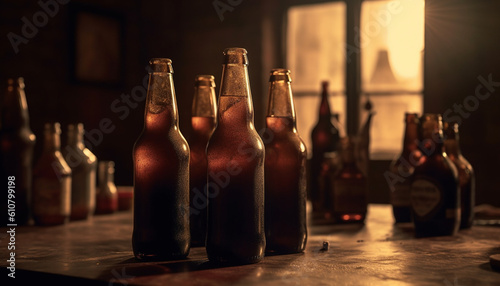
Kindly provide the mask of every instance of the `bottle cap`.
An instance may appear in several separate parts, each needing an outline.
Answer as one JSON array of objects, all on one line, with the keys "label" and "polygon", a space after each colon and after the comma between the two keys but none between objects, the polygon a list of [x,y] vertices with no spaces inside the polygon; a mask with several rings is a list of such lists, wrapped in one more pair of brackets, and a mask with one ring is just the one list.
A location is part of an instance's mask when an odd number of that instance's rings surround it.
[{"label": "bottle cap", "polygon": [[270,77],[269,81],[271,82],[276,81],[280,81],[291,82],[290,71],[291,70],[280,68],[276,68],[278,69],[272,69],[270,73]]}]

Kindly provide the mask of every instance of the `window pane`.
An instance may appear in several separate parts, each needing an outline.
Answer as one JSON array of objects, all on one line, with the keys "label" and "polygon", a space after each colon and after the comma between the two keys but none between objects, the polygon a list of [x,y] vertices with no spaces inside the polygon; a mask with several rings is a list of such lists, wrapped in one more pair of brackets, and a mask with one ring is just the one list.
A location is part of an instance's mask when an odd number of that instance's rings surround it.
[{"label": "window pane", "polygon": [[[423,106],[422,96],[419,94],[391,94],[389,95],[384,95],[370,96],[370,100],[375,108],[376,114],[372,117],[370,133],[370,153],[371,159],[378,159],[383,160],[392,159],[401,152],[403,141],[405,125],[404,120],[404,112],[412,112],[421,113]],[[366,96],[361,97],[361,110],[362,122],[364,123],[368,114],[362,107],[366,101]]]},{"label": "window pane", "polygon": [[[317,93],[306,94],[298,96],[294,96],[294,100],[296,112],[297,129],[306,145],[308,152],[308,156],[312,156],[312,148],[311,135],[312,129],[317,122],[318,118],[320,102],[321,98],[319,90]],[[334,95],[329,96],[329,101],[332,114],[337,112],[339,115],[341,137],[345,135],[345,104],[346,106],[345,97],[346,96]]]},{"label": "window pane", "polygon": [[287,45],[287,64],[292,73],[293,83],[294,90],[311,92],[317,90],[320,86],[320,81],[327,80],[330,82],[330,91],[335,92],[343,92],[345,83],[345,55],[344,48],[346,27],[345,26],[346,17],[345,16],[346,10],[344,2],[334,2],[330,3],[299,6],[293,7],[288,10]]},{"label": "window pane", "polygon": [[365,1],[362,5],[361,15],[360,46],[362,70],[361,74],[362,80],[362,88],[364,92],[387,91],[421,91],[423,86],[422,73],[424,42],[424,0],[401,0],[399,1]]}]

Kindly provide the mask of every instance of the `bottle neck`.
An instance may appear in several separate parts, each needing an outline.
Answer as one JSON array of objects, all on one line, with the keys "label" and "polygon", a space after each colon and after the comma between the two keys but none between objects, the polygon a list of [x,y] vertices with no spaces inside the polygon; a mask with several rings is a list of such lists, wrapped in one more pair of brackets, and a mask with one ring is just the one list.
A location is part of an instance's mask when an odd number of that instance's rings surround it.
[{"label": "bottle neck", "polygon": [[103,186],[109,183],[114,183],[114,162],[110,161],[100,161],[98,167],[98,171],[99,185]]},{"label": "bottle neck", "polygon": [[419,144],[419,148],[423,153],[425,155],[429,157],[432,156],[442,156],[444,150],[443,143],[442,120],[440,115],[432,114],[425,114],[421,120],[420,127]]},{"label": "bottle neck", "polygon": [[44,136],[44,153],[52,153],[58,151],[60,151],[60,144],[61,146],[60,139],[60,134],[56,132],[52,131],[47,131],[46,129]]},{"label": "bottle neck", "polygon": [[145,129],[152,131],[158,131],[162,132],[174,128],[178,128],[178,121],[177,106],[172,73],[160,71],[161,72],[152,72],[149,76],[149,84],[147,96],[145,119]]},{"label": "bottle neck", "polygon": [[321,120],[325,120],[330,121],[331,119],[331,112],[329,104],[328,97],[327,85],[325,84],[323,84],[323,86],[321,96],[321,100],[319,112],[319,119]]},{"label": "bottle neck", "polygon": [[242,125],[253,126],[254,118],[254,114],[251,93],[250,89],[248,72],[246,64],[238,63],[227,63],[223,65],[222,79],[219,100],[218,125],[223,125],[227,123],[233,125]]},{"label": "bottle neck", "polygon": [[4,96],[3,105],[1,112],[1,119],[2,129],[6,130],[10,130],[29,129],[29,116],[27,103],[25,94],[24,89],[24,84],[16,83],[10,80],[8,85],[7,90]]},{"label": "bottle neck", "polygon": [[67,145],[73,147],[82,149],[84,148],[83,135],[84,135],[83,126],[77,125],[70,125],[67,132],[68,134],[67,141]]},{"label": "bottle neck", "polygon": [[403,144],[403,152],[401,153],[408,155],[418,149],[417,143],[418,141],[418,124],[416,114],[406,115],[406,124],[404,137]]},{"label": "bottle neck", "polygon": [[446,125],[444,132],[444,148],[446,153],[451,156],[458,157],[461,155],[461,152],[459,144],[459,138],[458,125],[452,126],[451,126],[447,124]]}]

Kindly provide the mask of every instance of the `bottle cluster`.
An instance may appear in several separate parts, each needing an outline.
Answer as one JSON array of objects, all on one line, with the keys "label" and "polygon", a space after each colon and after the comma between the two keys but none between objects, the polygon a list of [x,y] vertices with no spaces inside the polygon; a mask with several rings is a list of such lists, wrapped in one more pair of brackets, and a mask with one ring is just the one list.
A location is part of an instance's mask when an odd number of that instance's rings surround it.
[{"label": "bottle cluster", "polygon": [[84,127],[82,123],[68,124],[66,130],[67,144],[61,149],[61,125],[57,122],[44,124],[43,144],[43,152],[33,165],[33,154],[36,138],[30,128],[28,107],[24,90],[24,78],[8,79],[7,88],[2,101],[0,128],[1,163],[0,174],[3,179],[14,176],[16,185],[15,194],[15,202],[16,208],[15,223],[19,225],[30,224],[32,220],[37,225],[54,225],[63,224],[69,221],[85,220],[94,214],[112,213],[117,210],[117,194],[112,175],[114,171],[113,162],[105,161],[99,162],[99,183],[96,182],[97,157],[84,145]]},{"label": "bottle cluster", "polygon": [[460,229],[470,228],[473,221],[473,210],[475,203],[475,178],[473,168],[460,152],[459,141],[458,124],[454,122],[443,122],[440,114],[424,114],[420,117],[414,113],[405,113],[405,120],[406,125],[402,152],[391,164],[389,170],[385,175],[391,191],[391,202],[396,223],[405,223],[414,222],[416,237],[447,235],[453,235]]},{"label": "bottle cluster", "polygon": [[189,253],[190,247],[205,246],[210,262],[226,264],[245,264],[258,262],[267,254],[301,253],[305,248],[307,238],[306,205],[307,196],[306,189],[306,148],[296,129],[295,113],[291,87],[290,71],[285,69],[274,69],[270,72],[269,87],[269,99],[265,133],[262,137],[255,130],[253,104],[249,81],[247,51],[241,48],[229,48],[224,51],[223,70],[218,99],[216,103],[214,76],[210,75],[200,75],[195,78],[191,121],[192,134],[187,141],[179,130],[172,64],[170,59],[151,59],[150,64],[149,84],[146,104],[144,129],[135,144],[133,152],[134,168],[134,227],[132,239],[134,255],[139,260],[167,260],[185,258]]}]

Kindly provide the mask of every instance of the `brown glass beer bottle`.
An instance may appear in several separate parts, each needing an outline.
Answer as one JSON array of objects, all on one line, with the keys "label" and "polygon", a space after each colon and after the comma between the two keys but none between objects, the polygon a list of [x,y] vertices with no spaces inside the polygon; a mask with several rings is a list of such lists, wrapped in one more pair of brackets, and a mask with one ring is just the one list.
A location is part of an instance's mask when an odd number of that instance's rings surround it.
[{"label": "brown glass beer bottle", "polygon": [[178,126],[178,117],[171,60],[163,58],[157,58],[150,61],[149,83],[145,111],[144,129],[135,144],[133,153],[134,169],[134,226],[132,243],[135,257],[141,260],[163,260],[184,258],[188,255],[190,244],[189,215],[189,147]]},{"label": "brown glass beer bottle", "polygon": [[302,252],[305,248],[307,237],[306,204],[307,200],[306,187],[306,162],[307,158],[305,145],[297,131],[296,126],[294,105],[292,97],[290,71],[285,69],[273,69],[270,76],[269,101],[266,123],[266,132],[263,136],[265,147],[265,209],[266,253],[281,254]]},{"label": "brown glass beer bottle", "polygon": [[330,176],[332,182],[329,184],[334,187],[329,189],[330,194],[328,198],[332,201],[328,204],[332,207],[329,210],[330,216],[335,223],[349,223],[364,222],[367,211],[367,179],[356,163],[354,154],[355,144],[353,136],[349,136],[340,140],[340,152],[341,166],[334,176]]},{"label": "brown glass beer bottle", "polygon": [[474,216],[475,196],[475,176],[473,168],[466,158],[462,155],[459,143],[459,125],[455,122],[444,122],[444,150],[457,169],[461,195],[461,218],[460,229],[470,228],[472,225]]},{"label": "brown glass beer bottle", "polygon": [[440,114],[425,114],[420,118],[419,131],[419,147],[423,155],[422,164],[414,168],[414,174],[410,189],[413,219],[415,227],[415,236],[420,237],[448,235],[452,235],[457,232],[460,222],[460,192],[456,168],[444,151],[443,146],[442,120]]},{"label": "brown glass beer bottle", "polygon": [[32,181],[33,149],[35,144],[36,138],[30,128],[28,107],[24,90],[24,78],[9,79],[7,83],[8,85],[1,104],[0,129],[0,175],[3,188],[8,188],[6,195],[2,200],[6,216],[2,223],[10,223],[19,225],[28,224],[30,217],[30,202],[32,191]]},{"label": "brown glass beer bottle", "polygon": [[84,131],[84,127],[82,123],[76,124],[69,124],[67,130],[67,144],[63,151],[64,159],[70,167],[72,171],[72,178],[71,211],[70,220],[80,220],[87,219],[89,215],[93,214],[95,209],[96,181],[96,174],[97,160],[95,155],[90,150],[85,147],[83,139]]},{"label": "brown glass beer bottle", "polygon": [[118,210],[118,195],[116,186],[114,182],[114,174],[115,170],[114,167],[115,165],[113,161],[100,161],[99,163],[98,172],[99,176],[98,177],[98,190],[96,196],[96,205],[95,214],[112,214]]},{"label": "brown glass beer bottle", "polygon": [[71,169],[64,159],[60,151],[60,139],[61,129],[59,123],[45,123],[43,153],[33,169],[33,217],[36,225],[52,225],[63,224],[67,222],[69,218],[71,210]]},{"label": "brown glass beer bottle", "polygon": [[312,147],[312,155],[310,164],[310,184],[308,198],[312,203],[313,211],[313,217],[322,217],[325,210],[326,194],[327,190],[321,188],[321,176],[322,164],[324,160],[324,154],[327,152],[331,152],[336,150],[340,138],[339,131],[332,122],[332,118],[328,98],[328,81],[322,82],[321,103],[320,103],[318,120],[311,133]]},{"label": "brown glass beer bottle", "polygon": [[246,50],[241,48],[230,48],[225,50],[222,77],[219,96],[217,126],[210,139],[207,147],[208,169],[208,222],[206,248],[209,260],[214,262],[234,264],[257,263],[263,258],[265,249],[264,209],[264,145],[254,126],[254,114],[247,67],[248,63]]},{"label": "brown glass beer bottle", "polygon": [[411,177],[413,174],[414,168],[419,165],[422,155],[417,145],[418,141],[418,115],[415,113],[405,113],[405,129],[402,152],[398,157],[391,162],[389,169],[391,173],[386,176],[391,192],[391,201],[395,223],[411,222],[411,204],[410,193]]},{"label": "brown glass beer bottle", "polygon": [[209,139],[215,127],[216,121],[216,102],[214,76],[210,75],[198,75],[195,80],[191,122],[192,129],[192,133],[188,141],[190,148],[190,218],[191,240],[191,246],[205,246],[206,234],[207,206],[208,201],[207,196],[207,172],[208,164],[206,154],[206,147]]}]

